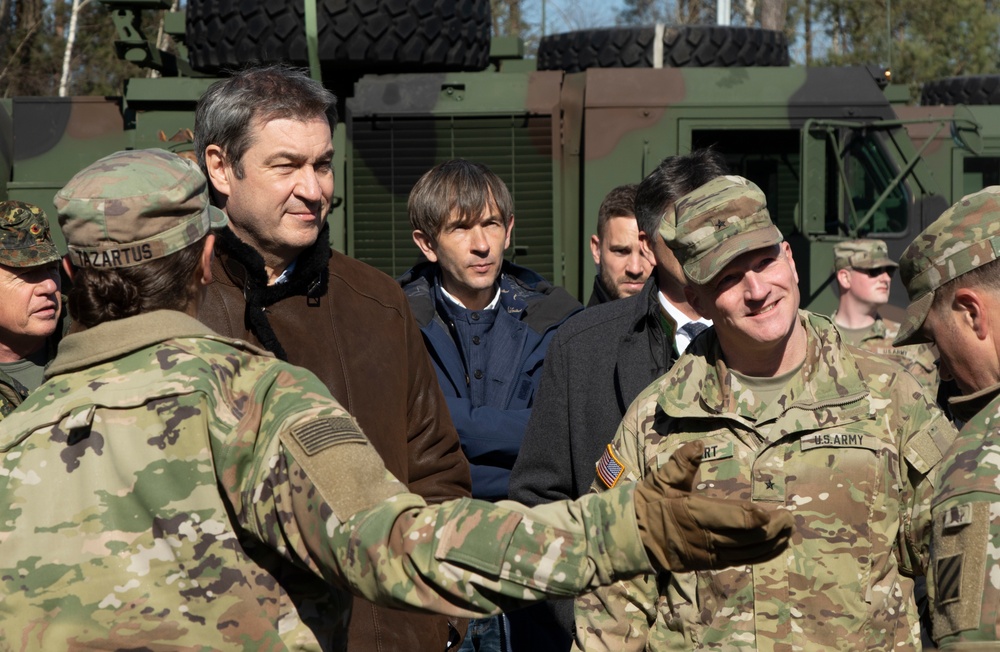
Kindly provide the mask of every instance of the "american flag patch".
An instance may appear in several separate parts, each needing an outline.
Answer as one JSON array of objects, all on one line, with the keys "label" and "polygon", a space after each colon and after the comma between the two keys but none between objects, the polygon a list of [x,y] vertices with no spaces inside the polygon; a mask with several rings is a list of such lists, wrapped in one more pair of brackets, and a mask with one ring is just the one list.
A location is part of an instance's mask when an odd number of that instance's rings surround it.
[{"label": "american flag patch", "polygon": [[326,417],[308,420],[294,426],[290,429],[292,434],[302,447],[308,456],[312,456],[332,446],[347,443],[366,443],[367,439],[352,418],[346,417]]},{"label": "american flag patch", "polygon": [[624,466],[615,456],[611,445],[609,444],[596,466],[596,473],[598,478],[609,488],[613,488],[621,476],[624,470]]}]

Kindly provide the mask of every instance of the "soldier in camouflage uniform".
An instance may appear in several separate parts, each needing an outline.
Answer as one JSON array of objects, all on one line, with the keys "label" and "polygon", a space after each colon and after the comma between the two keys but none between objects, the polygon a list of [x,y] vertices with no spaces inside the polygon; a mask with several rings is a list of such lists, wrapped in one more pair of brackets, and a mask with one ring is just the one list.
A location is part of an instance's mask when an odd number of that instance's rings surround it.
[{"label": "soldier in camouflage uniform", "polygon": [[42,381],[42,368],[55,354],[56,346],[61,335],[61,283],[58,264],[60,257],[51,237],[47,216],[39,207],[19,201],[2,201],[0,205],[0,419],[10,413]]},{"label": "soldier in camouflage uniform", "polygon": [[928,554],[930,473],[955,435],[953,427],[912,376],[891,361],[845,344],[830,319],[800,310],[797,277],[790,248],[770,219],[762,191],[744,178],[724,175],[681,198],[663,218],[660,232],[683,264],[689,302],[715,325],[696,338],[670,371],[643,392],[630,407],[612,443],[598,463],[596,488],[606,490],[647,477],[690,441],[703,440],[706,449],[694,487],[708,496],[747,500],[793,513],[796,525],[789,548],[774,560],[748,567],[697,573],[664,572],[614,584],[577,600],[577,650],[879,650],[920,648],[920,636],[912,576],[923,573]]},{"label": "soldier in camouflage uniform", "polygon": [[932,509],[932,553],[928,581],[934,637],[941,650],[1000,650],[1000,557],[997,553],[1000,536],[1000,347],[1000,186],[994,186],[965,197],[949,209],[913,241],[900,259],[901,271],[911,302],[895,344],[934,342],[941,354],[941,380],[954,379],[963,396],[951,399],[952,412],[965,424],[948,452],[936,478]]},{"label": "soldier in camouflage uniform", "polygon": [[878,309],[888,303],[891,277],[899,265],[890,259],[885,241],[875,239],[861,239],[838,243],[834,248],[835,277],[839,294],[839,305],[832,317],[842,337],[847,343],[893,359],[909,371],[936,397],[938,389],[937,354],[933,346],[922,344],[896,348],[893,343],[899,329],[899,323],[880,317]]},{"label": "soldier in camouflage uniform", "polygon": [[344,650],[352,591],[382,605],[468,616],[493,613],[548,596],[566,596],[661,566],[676,569],[718,567],[770,558],[782,549],[790,536],[791,516],[741,502],[692,496],[689,487],[704,449],[690,445],[663,472],[638,485],[534,509],[460,499],[429,507],[390,474],[355,422],[313,374],[267,355],[247,343],[218,336],[192,318],[210,278],[214,231],[226,223],[226,216],[209,204],[205,179],[192,162],[161,150],[118,152],[81,171],[55,196],[74,283],[67,301],[79,329],[65,338],[42,386],[0,425],[0,649]]}]

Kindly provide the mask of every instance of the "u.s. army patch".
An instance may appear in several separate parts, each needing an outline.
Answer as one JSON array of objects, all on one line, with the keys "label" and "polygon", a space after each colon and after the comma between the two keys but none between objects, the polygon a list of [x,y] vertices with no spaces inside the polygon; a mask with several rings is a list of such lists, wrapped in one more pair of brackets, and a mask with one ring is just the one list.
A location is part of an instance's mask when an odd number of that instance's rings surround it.
[{"label": "u.s. army patch", "polygon": [[596,475],[604,483],[607,488],[613,488],[621,476],[624,471],[624,465],[618,460],[613,451],[612,445],[608,444],[604,453],[596,465]]},{"label": "u.s. army patch", "polygon": [[800,449],[804,451],[820,447],[862,448],[866,448],[870,449],[874,446],[875,438],[871,436],[858,433],[840,433],[820,432],[822,433],[808,434],[802,437],[800,441]]},{"label": "u.s. army patch", "polygon": [[352,418],[346,417],[328,417],[306,421],[291,427],[291,433],[301,446],[307,455],[312,456],[335,445],[350,443],[365,443],[367,440]]}]

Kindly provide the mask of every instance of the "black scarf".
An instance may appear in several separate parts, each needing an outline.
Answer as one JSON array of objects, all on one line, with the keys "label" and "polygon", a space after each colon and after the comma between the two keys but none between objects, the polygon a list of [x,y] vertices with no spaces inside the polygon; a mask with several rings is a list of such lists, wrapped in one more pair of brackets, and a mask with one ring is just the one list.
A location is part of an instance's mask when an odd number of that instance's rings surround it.
[{"label": "black scarf", "polygon": [[269,323],[267,307],[287,298],[295,296],[305,296],[309,306],[319,306],[321,297],[325,295],[329,286],[328,265],[332,253],[329,238],[329,222],[321,230],[315,243],[297,257],[294,270],[286,281],[272,285],[267,284],[268,278],[262,257],[255,249],[238,238],[228,227],[217,233],[217,248],[244,267],[246,273],[243,290],[246,304],[244,318],[245,327],[254,334],[264,347],[280,359],[287,360],[287,356]]}]

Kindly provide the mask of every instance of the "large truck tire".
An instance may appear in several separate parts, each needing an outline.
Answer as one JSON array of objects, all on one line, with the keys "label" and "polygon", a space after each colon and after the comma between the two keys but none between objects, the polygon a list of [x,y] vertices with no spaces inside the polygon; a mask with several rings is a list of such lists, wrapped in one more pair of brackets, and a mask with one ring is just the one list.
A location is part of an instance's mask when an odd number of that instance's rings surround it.
[{"label": "large truck tire", "polygon": [[[563,70],[567,72],[577,72],[594,67],[627,67],[631,68],[678,67],[788,66],[789,62],[787,37],[781,32],[756,28],[702,25],[681,25],[591,29],[551,35],[542,38],[537,54],[538,68],[542,70]],[[658,39],[662,44],[661,62],[656,62]]]},{"label": "large truck tire", "polygon": [[1000,75],[975,75],[944,78],[927,82],[923,85],[921,95],[921,105],[931,106],[936,105],[955,105],[959,104],[974,105],[991,105],[1000,104]]},{"label": "large truck tire", "polygon": [[[481,70],[488,65],[491,19],[489,0],[316,0],[317,12],[318,52],[321,63],[337,71],[361,73],[378,72]],[[186,12],[186,38],[191,64],[196,70],[207,72],[239,68],[249,62],[283,62],[304,66],[308,64],[303,1],[283,0],[188,0]]]}]

